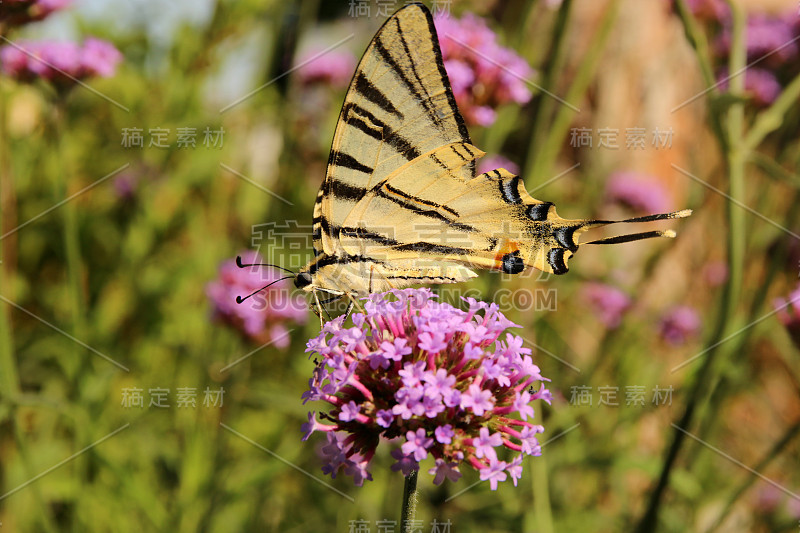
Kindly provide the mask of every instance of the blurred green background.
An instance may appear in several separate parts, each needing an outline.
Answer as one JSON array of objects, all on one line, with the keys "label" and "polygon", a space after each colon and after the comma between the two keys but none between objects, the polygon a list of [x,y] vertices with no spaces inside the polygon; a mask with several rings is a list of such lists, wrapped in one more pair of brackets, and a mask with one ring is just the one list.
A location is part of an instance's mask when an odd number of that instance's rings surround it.
[{"label": "blurred green background", "polygon": [[[214,3],[86,1],[8,34],[8,39],[98,36],[113,42],[125,57],[113,78],[89,80],[60,97],[44,83],[24,84],[0,75],[0,171],[2,202],[0,309],[0,531],[347,531],[360,519],[376,532],[378,520],[398,520],[402,482],[384,445],[371,468],[374,480],[357,489],[349,478],[323,477],[315,450],[322,438],[300,443],[307,410],[299,400],[314,367],[302,351],[320,325],[314,316],[292,329],[287,349],[266,346],[212,319],[205,286],[217,277],[219,264],[253,245],[253,226],[272,222],[309,224],[345,87],[306,83],[293,67],[305,51],[324,49],[353,34],[340,48],[358,58],[384,18],[372,2],[370,15],[353,16],[351,2],[220,1]],[[507,298],[503,311],[522,328],[557,399],[537,408],[537,419],[545,425],[543,457],[526,459],[521,485],[502,484],[495,493],[482,483],[449,500],[479,479],[471,470],[457,483],[434,487],[423,472],[419,516],[428,532],[433,519],[452,522],[450,531],[798,531],[800,482],[800,357],[791,340],[798,320],[782,323],[771,302],[793,290],[800,272],[798,63],[780,66],[782,95],[762,105],[748,97],[739,77],[706,93],[721,62],[740,67],[749,59],[738,42],[750,17],[797,11],[795,2],[734,4],[731,53],[720,59],[719,36],[728,31],[691,2],[620,0],[481,2],[464,0],[442,3],[455,16],[474,12],[535,69],[529,104],[502,106],[493,125],[469,127],[476,146],[517,163],[534,197],[554,202],[566,218],[635,216],[635,211],[609,201],[605,186],[615,171],[653,175],[674,209],[695,208],[693,217],[657,227],[677,229],[678,239],[580,250],[567,276],[506,279],[488,272],[466,286],[489,300],[500,291],[554,291],[556,305],[529,306]],[[630,299],[618,327],[607,327],[582,291],[597,281],[617,287]],[[660,318],[679,304],[696,310],[701,325],[671,344],[664,339]],[[644,149],[599,145],[599,129],[644,128],[649,137]],[[312,254],[304,250],[260,249],[263,255],[297,268]],[[594,146],[576,146],[570,137],[577,127],[592,130]],[[646,390],[644,405],[625,405],[628,386]],[[672,128],[671,146],[654,147],[649,135]],[[179,128],[196,128],[196,146],[179,146]],[[145,146],[125,147],[124,135],[141,127]],[[166,407],[149,406],[153,389],[169,389]],[[179,405],[179,389],[196,389],[196,406]],[[223,391],[222,405],[205,405],[204,390]],[[156,128],[169,131],[164,147],[149,146]],[[125,406],[133,389],[142,389],[144,407]],[[219,146],[204,145],[204,129],[221,132]],[[670,401],[653,402],[654,388],[671,390]],[[336,493],[298,469],[331,484],[351,499]],[[590,391],[592,405],[577,400],[579,390]],[[576,107],[562,106],[541,87]],[[403,3],[381,3],[390,13]]]}]

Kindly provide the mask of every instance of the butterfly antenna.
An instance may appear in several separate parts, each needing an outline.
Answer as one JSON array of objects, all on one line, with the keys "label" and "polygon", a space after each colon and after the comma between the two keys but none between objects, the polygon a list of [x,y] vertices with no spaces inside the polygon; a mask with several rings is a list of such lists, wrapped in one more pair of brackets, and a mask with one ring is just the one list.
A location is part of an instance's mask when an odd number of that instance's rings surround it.
[{"label": "butterfly antenna", "polygon": [[244,297],[236,296],[236,301],[238,305],[244,302],[244,301],[258,293],[274,284],[284,280],[290,279],[294,276],[285,276],[274,281],[255,291]]},{"label": "butterfly antenna", "polygon": [[297,273],[287,268],[282,267],[277,265],[265,263],[259,263],[243,264],[241,256],[237,256],[236,263],[239,268],[245,268],[255,266],[266,266],[276,268],[295,275]]},{"label": "butterfly antenna", "polygon": [[605,238],[586,242],[580,244],[618,244],[659,237],[674,238],[676,237],[676,233],[670,229],[665,231],[653,231],[622,235],[621,236]]},{"label": "butterfly antenna", "polygon": [[[624,223],[636,223],[675,219],[688,217],[692,214],[692,210],[687,209],[680,211],[650,215],[621,220],[590,220],[585,222],[583,226],[589,228],[597,227],[611,224]],[[672,238],[676,238],[676,233],[672,230],[666,230],[664,231],[652,231],[628,234],[585,242],[580,244],[618,244],[659,237]]]}]

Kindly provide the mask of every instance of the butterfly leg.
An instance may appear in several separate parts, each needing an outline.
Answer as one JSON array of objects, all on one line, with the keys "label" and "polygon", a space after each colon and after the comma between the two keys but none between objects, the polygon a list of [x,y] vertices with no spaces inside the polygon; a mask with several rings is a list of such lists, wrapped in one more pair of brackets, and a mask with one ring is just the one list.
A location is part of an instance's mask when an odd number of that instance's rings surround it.
[{"label": "butterfly leg", "polygon": [[321,330],[324,324],[321,312],[322,308],[318,295],[316,290],[313,290],[313,294],[315,302],[315,305],[310,305],[310,306],[314,312],[318,317],[320,321]]},{"label": "butterfly leg", "polygon": [[345,312],[344,317],[345,322],[348,318],[354,307],[355,303],[355,301],[351,299]]}]

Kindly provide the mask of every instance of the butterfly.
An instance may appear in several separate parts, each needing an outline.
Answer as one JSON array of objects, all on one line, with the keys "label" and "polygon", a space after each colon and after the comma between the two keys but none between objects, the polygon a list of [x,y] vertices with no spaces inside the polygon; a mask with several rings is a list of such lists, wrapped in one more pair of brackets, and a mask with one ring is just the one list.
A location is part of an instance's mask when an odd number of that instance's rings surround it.
[{"label": "butterfly", "polygon": [[[618,221],[596,220],[570,220],[559,217],[553,204],[530,197],[521,178],[502,168],[476,175],[476,160],[485,154],[473,145],[455,100],[445,69],[432,14],[423,4],[415,3],[401,8],[384,23],[366,49],[348,88],[335,130],[326,173],[314,206],[312,227],[314,258],[293,277],[295,286],[313,294],[319,316],[322,305],[345,296],[352,298],[416,284],[457,283],[477,276],[475,268],[518,274],[535,269],[557,275],[568,272],[567,261],[580,248],[579,235],[592,228],[615,223],[647,222],[689,216],[690,210],[645,216]],[[643,232],[596,240],[586,244],[615,244],[659,236],[674,237],[674,231]]]}]

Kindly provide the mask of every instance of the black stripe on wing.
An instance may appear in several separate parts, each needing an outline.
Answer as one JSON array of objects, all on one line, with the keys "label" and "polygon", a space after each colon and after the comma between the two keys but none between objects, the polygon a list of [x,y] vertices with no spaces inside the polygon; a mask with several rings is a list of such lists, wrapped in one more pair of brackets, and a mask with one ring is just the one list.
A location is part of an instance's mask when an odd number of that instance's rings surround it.
[{"label": "black stripe on wing", "polygon": [[358,73],[354,81],[355,90],[360,94],[383,110],[402,119],[403,115],[394,105],[391,100],[370,81],[365,76],[363,72]]},{"label": "black stripe on wing", "polygon": [[379,141],[387,143],[394,148],[408,160],[411,161],[420,155],[420,151],[411,144],[412,143],[392,129],[393,128],[362,107],[352,103],[345,104],[343,116],[346,123],[358,129],[367,135]]}]

